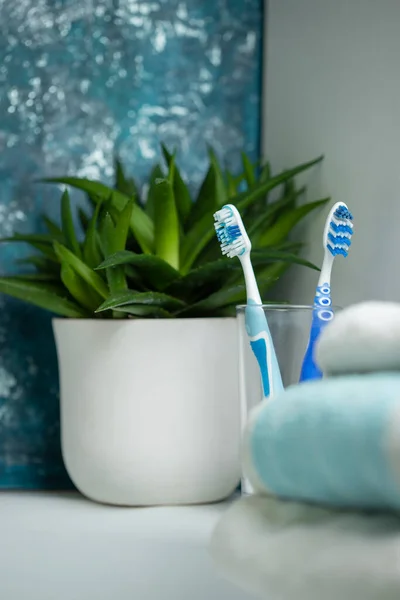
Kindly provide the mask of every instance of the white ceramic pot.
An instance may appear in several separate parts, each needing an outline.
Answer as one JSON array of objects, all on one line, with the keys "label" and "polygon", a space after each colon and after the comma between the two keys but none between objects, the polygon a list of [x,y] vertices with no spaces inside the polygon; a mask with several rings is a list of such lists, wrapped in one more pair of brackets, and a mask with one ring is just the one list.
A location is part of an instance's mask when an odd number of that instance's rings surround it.
[{"label": "white ceramic pot", "polygon": [[149,505],[203,503],[223,499],[233,491],[239,480],[240,417],[237,368],[237,344],[235,318],[216,318],[212,319],[142,320],[113,320],[53,319],[53,325],[57,348],[60,374],[62,453],[67,470],[76,487],[87,497],[100,502],[122,505]]}]

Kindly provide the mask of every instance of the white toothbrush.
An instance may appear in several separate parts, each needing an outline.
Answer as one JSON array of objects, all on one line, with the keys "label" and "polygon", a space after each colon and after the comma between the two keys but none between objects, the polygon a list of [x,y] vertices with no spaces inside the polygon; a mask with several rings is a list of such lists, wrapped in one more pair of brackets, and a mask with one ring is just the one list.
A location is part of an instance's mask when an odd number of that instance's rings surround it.
[{"label": "white toothbrush", "polygon": [[331,307],[331,274],[334,260],[336,256],[341,255],[347,258],[353,232],[353,217],[345,203],[339,202],[332,207],[327,218],[324,230],[323,238],[324,258],[314,300],[313,316],[308,346],[303,361],[300,377],[300,381],[322,378],[322,374],[314,359],[315,346],[323,327],[335,316]]},{"label": "white toothbrush", "polygon": [[264,397],[274,396],[283,389],[282,380],[274,347],[255,277],[250,257],[251,243],[244,226],[238,210],[232,205],[228,204],[214,214],[216,234],[223,254],[231,258],[237,256],[241,262],[245,280],[247,299],[245,315],[246,330],[250,340],[250,345],[259,365],[261,376]]}]

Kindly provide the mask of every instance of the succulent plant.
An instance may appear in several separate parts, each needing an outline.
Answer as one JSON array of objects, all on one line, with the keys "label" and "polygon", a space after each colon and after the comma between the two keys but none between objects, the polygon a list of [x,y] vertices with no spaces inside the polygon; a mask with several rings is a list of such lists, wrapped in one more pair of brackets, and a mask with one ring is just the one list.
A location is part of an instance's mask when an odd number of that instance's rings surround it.
[{"label": "succulent plant", "polygon": [[[273,176],[268,165],[254,166],[246,155],[242,155],[242,172],[236,175],[222,168],[213,151],[209,150],[209,168],[194,200],[176,165],[175,156],[162,146],[165,169],[158,164],[153,168],[148,183],[147,197],[144,201],[134,180],[126,176],[120,161],[116,161],[115,186],[110,187],[96,181],[72,177],[60,177],[44,180],[82,190],[90,200],[91,214],[77,207],[82,233],[78,232],[67,189],[62,193],[60,225],[44,216],[45,234],[16,234],[2,242],[25,242],[35,250],[34,254],[21,262],[34,268],[29,274],[0,277],[0,292],[31,303],[59,315],[74,318],[99,318],[148,317],[155,318],[217,316],[233,314],[235,305],[245,302],[245,289],[239,261],[222,258],[213,228],[213,213],[227,202],[234,204],[241,213],[253,245],[252,260],[263,298],[286,269],[294,263],[316,268],[298,256],[300,244],[289,241],[289,235],[296,224],[309,213],[327,202],[327,198],[304,204],[299,202],[305,190],[296,186],[295,176],[321,161],[321,157]],[[275,189],[281,190],[278,199],[271,200],[268,195]]]}]

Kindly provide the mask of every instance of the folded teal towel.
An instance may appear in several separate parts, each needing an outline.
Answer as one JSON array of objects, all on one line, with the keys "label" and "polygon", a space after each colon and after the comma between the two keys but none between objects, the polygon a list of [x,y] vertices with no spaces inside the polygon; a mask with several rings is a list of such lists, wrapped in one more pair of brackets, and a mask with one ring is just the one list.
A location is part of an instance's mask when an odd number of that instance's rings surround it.
[{"label": "folded teal towel", "polygon": [[254,410],[247,427],[244,438],[244,465],[245,473],[255,490],[267,492],[280,497],[307,501],[336,506],[387,509],[400,509],[400,373],[376,373],[362,376],[352,375],[309,382],[291,387],[273,399],[265,401]]}]

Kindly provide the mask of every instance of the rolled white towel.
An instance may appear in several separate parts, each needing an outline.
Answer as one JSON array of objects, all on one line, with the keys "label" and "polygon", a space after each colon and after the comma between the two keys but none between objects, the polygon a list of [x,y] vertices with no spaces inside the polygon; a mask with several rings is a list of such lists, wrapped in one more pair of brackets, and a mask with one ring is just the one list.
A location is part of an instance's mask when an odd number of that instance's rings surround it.
[{"label": "rolled white towel", "polygon": [[259,598],[270,600],[392,600],[400,598],[400,519],[394,516],[330,510],[256,495],[242,499],[233,504],[223,516],[214,533],[211,544],[211,551],[218,570],[229,580]]},{"label": "rolled white towel", "polygon": [[379,371],[400,371],[400,304],[389,302],[375,302],[371,301],[353,305],[336,314],[335,318],[322,332],[316,348],[316,360],[324,374],[328,376],[337,374],[360,373]]}]

